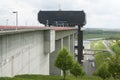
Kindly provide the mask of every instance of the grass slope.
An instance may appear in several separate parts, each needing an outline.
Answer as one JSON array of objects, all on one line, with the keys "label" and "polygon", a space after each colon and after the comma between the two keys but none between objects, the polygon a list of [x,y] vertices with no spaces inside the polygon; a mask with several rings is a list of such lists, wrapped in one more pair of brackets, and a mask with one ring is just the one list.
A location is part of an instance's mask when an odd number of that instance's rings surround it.
[{"label": "grass slope", "polygon": [[[20,75],[16,76],[12,78],[4,77],[5,78],[0,78],[0,80],[63,80],[63,77],[61,76],[51,76],[37,75]],[[93,76],[86,76],[82,77],[78,77],[77,80],[103,80],[101,78]],[[67,76],[67,79],[65,80],[75,80],[77,79],[73,76]]]},{"label": "grass slope", "polygon": [[[106,58],[112,55],[108,52],[100,51],[95,51],[95,63],[96,61],[97,69],[104,61],[105,63]],[[103,43],[101,39],[100,41],[93,41],[91,44],[91,48],[98,49],[106,49],[106,48]]]}]

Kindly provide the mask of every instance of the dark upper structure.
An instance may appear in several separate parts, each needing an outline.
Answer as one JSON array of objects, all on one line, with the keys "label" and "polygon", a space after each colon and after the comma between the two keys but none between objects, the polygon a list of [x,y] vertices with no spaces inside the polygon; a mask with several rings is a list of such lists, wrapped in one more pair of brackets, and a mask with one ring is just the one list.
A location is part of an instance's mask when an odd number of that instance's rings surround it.
[{"label": "dark upper structure", "polygon": [[52,26],[50,25],[55,26],[69,26],[82,25],[82,26],[86,24],[86,20],[84,11],[40,11],[38,14],[38,18],[39,22],[47,26]]}]

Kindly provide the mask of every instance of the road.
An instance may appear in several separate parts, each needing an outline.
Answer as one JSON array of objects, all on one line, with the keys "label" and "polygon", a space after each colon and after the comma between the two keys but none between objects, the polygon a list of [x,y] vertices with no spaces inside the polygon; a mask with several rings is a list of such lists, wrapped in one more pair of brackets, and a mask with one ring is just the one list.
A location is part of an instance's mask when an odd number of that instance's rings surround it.
[{"label": "road", "polygon": [[[94,51],[83,51],[83,53],[89,54],[89,55],[84,55],[84,60],[83,60],[83,67],[87,75],[92,75],[93,71],[95,70],[95,62],[94,62],[94,55],[93,54],[94,54]],[[90,44],[91,44],[91,41],[84,41],[83,44],[85,49],[90,49]],[[91,55],[90,55],[91,54]]]},{"label": "road", "polygon": [[[84,47],[83,54],[84,54],[83,67],[86,72],[87,75],[92,75],[93,71],[95,71],[96,67],[95,65],[94,54],[94,50],[91,50],[90,47],[91,41],[84,41],[83,43]],[[104,44],[106,48],[105,51],[107,51],[111,54],[115,54],[114,53],[110,48],[107,41],[105,40],[103,40],[103,44]],[[94,46],[95,48],[98,43],[96,42]],[[101,51],[103,51],[102,49]]]}]

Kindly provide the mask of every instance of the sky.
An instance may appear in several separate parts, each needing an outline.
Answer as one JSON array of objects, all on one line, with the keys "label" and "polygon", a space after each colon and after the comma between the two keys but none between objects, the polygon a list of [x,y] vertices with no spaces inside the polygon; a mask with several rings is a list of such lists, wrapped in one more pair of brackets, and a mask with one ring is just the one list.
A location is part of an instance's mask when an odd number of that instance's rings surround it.
[{"label": "sky", "polygon": [[83,10],[86,14],[86,18],[87,24],[83,27],[88,28],[120,28],[120,0],[0,0],[0,25],[13,25],[14,27],[16,19],[16,14],[12,12],[15,11],[19,12],[18,13],[18,25],[21,26],[41,26],[43,25],[39,23],[37,18],[39,10],[60,10],[58,9],[65,10],[78,10],[76,11]]}]

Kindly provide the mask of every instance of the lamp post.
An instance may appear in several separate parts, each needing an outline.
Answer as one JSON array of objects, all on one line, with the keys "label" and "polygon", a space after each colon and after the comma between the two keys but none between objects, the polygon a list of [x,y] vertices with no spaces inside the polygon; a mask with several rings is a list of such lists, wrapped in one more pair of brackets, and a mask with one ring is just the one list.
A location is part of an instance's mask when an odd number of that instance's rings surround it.
[{"label": "lamp post", "polygon": [[18,21],[18,12],[16,11],[14,11],[12,12],[16,14],[16,29],[17,31]]},{"label": "lamp post", "polygon": [[8,26],[8,21],[10,20],[6,19],[6,26]]}]

